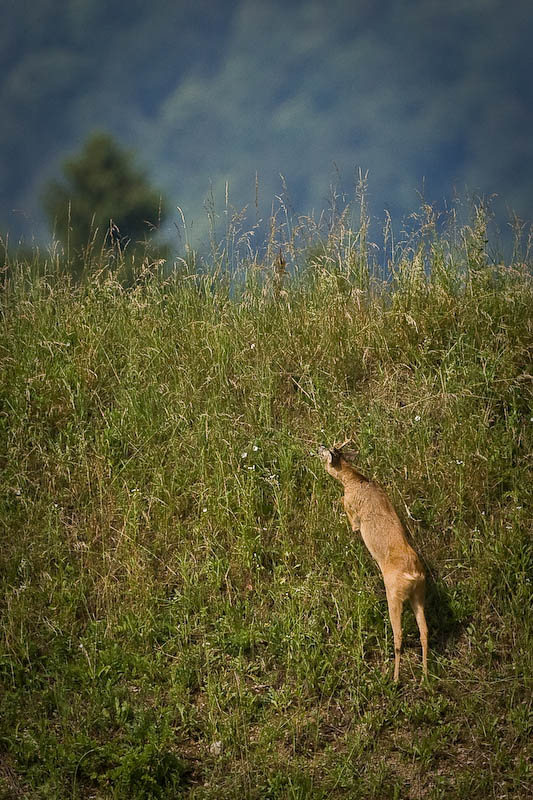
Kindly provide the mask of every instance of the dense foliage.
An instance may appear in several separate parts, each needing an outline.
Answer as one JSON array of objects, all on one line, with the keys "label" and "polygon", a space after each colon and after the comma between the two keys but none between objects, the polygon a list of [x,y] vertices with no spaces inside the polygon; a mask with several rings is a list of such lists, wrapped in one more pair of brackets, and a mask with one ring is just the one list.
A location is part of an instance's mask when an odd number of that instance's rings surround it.
[{"label": "dense foliage", "polygon": [[[532,789],[527,755],[531,727],[531,597],[533,290],[527,264],[491,265],[484,248],[485,235],[479,213],[472,227],[438,236],[428,223],[410,247],[396,245],[388,279],[380,278],[369,259],[362,230],[350,231],[341,220],[320,240],[297,251],[294,238],[284,244],[289,269],[274,280],[270,258],[239,263],[230,278],[224,268],[230,245],[219,248],[202,272],[188,261],[166,276],[145,262],[127,290],[108,265],[74,285],[55,262],[11,263],[3,276],[0,387],[1,655],[0,780],[4,798],[362,798],[526,798]],[[357,443],[359,467],[385,484],[429,570],[430,679],[423,686],[415,621],[405,612],[406,639],[401,685],[391,684],[392,644],[382,580],[360,541],[350,532],[338,502],[339,492],[314,455],[317,444],[351,438]]]}]

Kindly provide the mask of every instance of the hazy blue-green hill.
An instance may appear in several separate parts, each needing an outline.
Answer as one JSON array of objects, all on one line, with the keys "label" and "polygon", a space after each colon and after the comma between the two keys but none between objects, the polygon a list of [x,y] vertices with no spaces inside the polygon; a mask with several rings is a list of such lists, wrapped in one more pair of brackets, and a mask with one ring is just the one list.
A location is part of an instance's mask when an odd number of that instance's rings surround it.
[{"label": "hazy blue-green hill", "polygon": [[397,219],[414,207],[418,190],[437,203],[457,191],[496,192],[523,217],[531,218],[533,93],[530,45],[533,22],[528,0],[505,4],[497,0],[475,0],[459,4],[385,1],[381,3],[311,0],[288,2],[256,0],[132,3],[79,0],[34,0],[30,14],[24,6],[5,1],[1,34],[0,229],[43,234],[39,197],[43,182],[57,171],[66,153],[76,150],[94,127],[108,130],[136,150],[157,183],[197,226],[210,184],[219,203],[227,180],[235,207],[255,203],[255,174],[259,177],[261,214],[267,214],[274,195],[281,191],[280,172],[286,179],[294,207],[305,212],[325,206],[332,176],[338,168],[349,193],[356,166],[368,171],[372,208],[379,217],[387,207]]}]

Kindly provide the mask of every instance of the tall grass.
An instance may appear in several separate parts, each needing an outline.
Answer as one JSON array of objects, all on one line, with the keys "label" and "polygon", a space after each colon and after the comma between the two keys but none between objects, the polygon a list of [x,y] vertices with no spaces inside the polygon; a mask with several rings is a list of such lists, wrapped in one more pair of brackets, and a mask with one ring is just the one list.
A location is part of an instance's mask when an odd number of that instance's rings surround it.
[{"label": "tall grass", "polygon": [[[273,218],[267,253],[260,259],[236,215],[203,269],[192,250],[170,274],[146,262],[124,278],[111,260],[74,283],[56,256],[43,263],[6,262],[2,293],[0,432],[2,549],[0,777],[4,798],[473,798],[525,798],[531,787],[527,748],[531,716],[531,559],[533,407],[532,398],[533,290],[524,254],[507,266],[491,263],[486,246],[486,222],[479,208],[470,225],[440,230],[430,209],[424,209],[416,231],[403,245],[386,236],[382,249],[370,246],[365,216],[354,226],[345,212],[324,229],[319,222]],[[349,530],[338,502],[338,491],[313,455],[317,445],[351,437],[358,445],[360,469],[386,485],[429,572],[430,681],[419,687],[420,655],[415,621],[405,612],[406,641],[400,687],[391,684],[393,648],[381,578],[362,544]],[[289,264],[280,284],[273,263],[280,246]]]}]

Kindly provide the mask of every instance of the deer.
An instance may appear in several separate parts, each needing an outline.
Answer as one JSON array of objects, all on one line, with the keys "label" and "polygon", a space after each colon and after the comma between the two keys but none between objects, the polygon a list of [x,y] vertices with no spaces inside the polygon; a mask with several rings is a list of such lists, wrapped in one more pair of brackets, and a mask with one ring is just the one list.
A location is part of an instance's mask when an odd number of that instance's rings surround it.
[{"label": "deer", "polygon": [[417,622],[422,649],[423,680],[427,676],[428,630],[424,611],[425,593],[425,572],[419,556],[408,542],[405,529],[385,491],[379,484],[366,478],[351,462],[353,452],[345,449],[347,442],[338,447],[328,448],[322,445],[318,448],[318,454],[327,472],[344,486],[343,506],[353,532],[359,532],[369,552],[380,568],[383,578],[394,642],[394,682],[398,682],[402,641],[402,613],[405,600],[409,600]]}]

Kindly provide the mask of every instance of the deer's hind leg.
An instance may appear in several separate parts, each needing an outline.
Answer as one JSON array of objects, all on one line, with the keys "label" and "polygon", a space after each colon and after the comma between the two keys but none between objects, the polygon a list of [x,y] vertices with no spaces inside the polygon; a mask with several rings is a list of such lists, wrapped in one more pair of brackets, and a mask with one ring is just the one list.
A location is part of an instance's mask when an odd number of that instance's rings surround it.
[{"label": "deer's hind leg", "polygon": [[425,589],[425,581],[422,579],[415,587],[410,597],[410,601],[416,620],[419,630],[422,649],[423,676],[427,676],[428,671],[427,664],[428,642],[428,629],[426,621],[424,609]]},{"label": "deer's hind leg", "polygon": [[403,594],[399,593],[392,587],[389,588],[386,583],[386,593],[391,624],[393,632],[395,661],[394,666],[394,681],[397,682],[399,678],[399,674],[400,658],[402,642],[402,624],[401,622],[404,599]]}]

